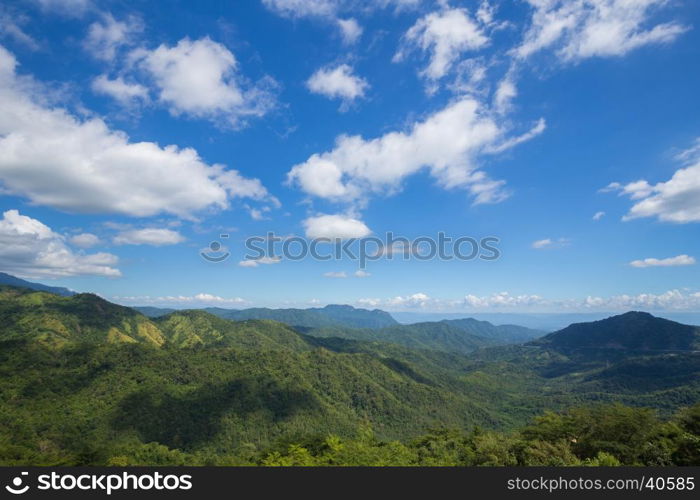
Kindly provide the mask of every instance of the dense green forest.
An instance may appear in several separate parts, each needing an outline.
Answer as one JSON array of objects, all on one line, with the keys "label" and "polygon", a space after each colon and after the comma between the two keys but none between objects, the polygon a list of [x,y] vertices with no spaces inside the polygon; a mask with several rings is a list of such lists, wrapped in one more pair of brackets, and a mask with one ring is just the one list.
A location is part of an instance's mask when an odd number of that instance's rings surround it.
[{"label": "dense green forest", "polygon": [[68,297],[13,287],[0,288],[0,464],[103,464],[378,465],[699,464],[700,358],[695,352],[665,349],[688,339],[688,326],[663,322],[661,343],[624,346],[657,327],[655,319],[625,314],[626,328],[619,319],[600,325],[613,341],[599,350],[551,336],[525,345],[493,346],[504,339],[446,352],[445,327],[450,343],[462,334],[466,342],[480,337],[445,321],[432,331],[430,322],[405,331],[409,340],[389,337],[341,338],[268,320],[229,321],[204,311],[177,311],[154,319],[86,293]]}]

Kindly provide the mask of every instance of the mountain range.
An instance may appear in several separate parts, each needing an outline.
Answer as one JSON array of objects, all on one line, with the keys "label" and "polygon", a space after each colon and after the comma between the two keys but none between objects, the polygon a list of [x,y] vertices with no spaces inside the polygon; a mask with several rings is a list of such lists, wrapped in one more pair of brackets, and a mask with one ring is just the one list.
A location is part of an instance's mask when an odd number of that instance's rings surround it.
[{"label": "mountain range", "polygon": [[217,463],[285,442],[297,442],[313,435],[352,436],[369,424],[378,438],[409,440],[435,427],[511,429],[525,425],[537,414],[583,404],[618,403],[656,408],[663,416],[700,401],[699,328],[658,318],[646,313],[633,312],[590,323],[575,324],[543,337],[538,332],[517,326],[498,326],[471,319],[356,328],[363,321],[388,321],[383,313],[344,307],[316,308],[311,314],[334,318],[332,325],[300,326],[267,319],[230,320],[205,310],[172,311],[154,318],[91,294],[62,295],[15,286],[0,286],[0,463],[43,464],[100,464],[122,455],[141,463],[178,463],[177,454],[195,454]]}]

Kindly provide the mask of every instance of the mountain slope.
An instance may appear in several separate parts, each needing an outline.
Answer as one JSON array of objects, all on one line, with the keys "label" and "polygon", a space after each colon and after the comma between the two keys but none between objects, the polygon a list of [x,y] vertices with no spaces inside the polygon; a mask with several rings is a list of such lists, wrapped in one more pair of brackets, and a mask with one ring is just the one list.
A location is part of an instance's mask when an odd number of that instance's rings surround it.
[{"label": "mountain slope", "polygon": [[483,321],[472,318],[462,318],[464,319],[443,320],[443,322],[455,327],[459,328],[468,333],[485,338],[493,342],[506,344],[526,342],[542,336],[545,332],[515,325],[495,325],[487,321]]},{"label": "mountain slope", "polygon": [[[314,328],[336,326],[341,326],[353,328],[379,328],[398,324],[389,313],[377,309],[373,310],[362,309],[344,305],[329,305],[322,308],[297,309],[293,308],[282,309],[260,308],[252,308],[239,310],[211,307],[202,310],[224,319],[240,321],[245,320],[269,320],[278,321],[295,327]],[[172,309],[143,306],[134,309],[152,318],[162,317],[175,311]]]},{"label": "mountain slope", "polygon": [[593,322],[573,324],[566,328],[550,334],[535,342],[538,345],[544,345],[557,348],[620,349],[648,351],[687,351],[700,350],[700,327],[685,325],[664,319],[655,317],[648,313],[640,312],[629,312],[624,314]]},{"label": "mountain slope", "polygon": [[160,329],[147,318],[129,308],[117,305],[91,294],[81,294],[65,297],[45,292],[37,292],[24,288],[1,286],[0,294],[0,339],[21,338],[29,338],[56,347],[61,347],[68,343],[75,342],[137,343],[142,342],[156,346],[164,345],[166,339]]},{"label": "mountain slope", "polygon": [[42,291],[63,296],[71,296],[77,293],[64,287],[54,287],[38,283],[30,282],[5,273],[0,272],[0,286],[4,285],[18,287],[22,287],[38,291]]},{"label": "mountain slope", "polygon": [[508,325],[502,326],[496,326],[486,322],[468,319],[418,323],[403,326],[399,324],[378,329],[358,329],[335,327],[309,328],[300,330],[309,335],[324,338],[334,337],[362,341],[391,343],[414,349],[422,349],[463,354],[468,353],[480,348],[497,345],[521,343],[539,336],[541,332],[521,327]]},{"label": "mountain slope", "polygon": [[311,349],[307,342],[291,328],[281,323],[269,320],[251,320],[236,322],[223,319],[203,311],[191,310],[176,312],[164,317],[156,319],[155,323],[164,334],[169,346],[182,348],[203,347],[235,347],[244,349],[263,350],[283,350],[302,351]]},{"label": "mountain slope", "polygon": [[[87,294],[67,298],[7,286],[0,291],[0,452],[16,435],[29,436],[32,449],[11,451],[13,456],[23,456],[26,464],[55,453],[52,463],[100,463],[98,457],[116,455],[121,447],[146,447],[148,442],[197,453],[234,453],[248,446],[269,446],[277,438],[315,433],[353,435],[362,424],[371,423],[378,435],[388,438],[409,437],[440,424],[461,427],[475,425],[498,426],[498,419],[454,389],[460,385],[457,377],[442,367],[457,363],[446,355],[444,363],[437,354],[422,354],[393,346],[307,337],[280,323],[264,320],[228,321],[201,311],[180,311],[153,321],[135,311]],[[42,446],[49,451],[37,455],[34,450]]]}]

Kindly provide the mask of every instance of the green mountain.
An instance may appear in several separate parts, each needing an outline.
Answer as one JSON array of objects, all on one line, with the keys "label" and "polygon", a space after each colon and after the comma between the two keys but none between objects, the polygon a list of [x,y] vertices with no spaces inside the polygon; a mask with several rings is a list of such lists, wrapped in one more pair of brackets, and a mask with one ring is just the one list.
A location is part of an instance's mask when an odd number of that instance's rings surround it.
[{"label": "green mountain", "polygon": [[333,337],[370,342],[382,342],[396,344],[413,349],[422,349],[458,353],[462,354],[471,352],[478,348],[495,345],[500,343],[470,333],[446,322],[437,322],[433,323],[418,323],[410,325],[395,325],[375,330],[371,329],[357,329],[337,327],[302,329],[304,333],[312,336],[326,338]]},{"label": "green mountain", "polygon": [[460,319],[435,322],[418,323],[407,325],[394,325],[378,329],[357,329],[337,327],[305,328],[300,330],[309,335],[324,338],[335,337],[361,341],[393,343],[414,349],[423,349],[465,354],[480,348],[490,346],[521,343],[543,335],[540,331],[512,325],[495,326],[488,322],[471,319]]},{"label": "green mountain", "polygon": [[[202,311],[177,311],[154,319],[86,293],[68,297],[16,287],[0,287],[0,464],[162,464],[398,464],[578,464],[585,460],[599,460],[599,450],[612,454],[606,463],[648,463],[654,460],[693,464],[692,439],[679,426],[671,438],[666,424],[652,422],[651,413],[615,409],[610,417],[647,437],[631,440],[623,435],[612,444],[592,444],[598,428],[589,430],[577,446],[560,444],[573,424],[565,414],[554,433],[551,416],[517,439],[509,433],[546,411],[607,402],[657,408],[665,418],[700,401],[700,356],[691,352],[624,351],[620,349],[561,349],[546,342],[497,347],[446,322],[379,329],[340,329],[360,335],[384,335],[357,339],[309,335],[272,320],[230,321]],[[658,441],[672,451],[650,455],[646,443]],[[430,429],[461,428],[462,435],[443,431],[419,438]],[[664,429],[666,442],[649,434],[651,428]],[[570,417],[576,422],[587,420],[585,412]],[[634,452],[619,448],[634,442]],[[488,430],[471,432],[475,425]]]},{"label": "green mountain", "polygon": [[0,291],[0,340],[23,339],[30,338],[35,341],[54,347],[60,347],[70,343],[80,342],[99,343],[144,343],[161,347],[166,341],[162,331],[147,318],[129,308],[111,303],[93,294],[79,294],[67,297],[45,292],[36,292],[26,288],[1,286]]},{"label": "green mountain", "polygon": [[700,327],[685,325],[665,319],[655,317],[648,313],[642,312],[629,312],[624,314],[593,322],[573,324],[566,328],[548,335],[539,340],[536,344],[559,348],[596,349],[612,349],[650,351],[687,351],[700,350]]},{"label": "green mountain", "polygon": [[77,293],[64,287],[54,287],[38,283],[30,282],[5,273],[0,272],[0,286],[4,285],[8,286],[23,287],[38,291],[43,291],[63,296],[71,296]]},{"label": "green mountain", "polygon": [[[286,309],[254,308],[240,310],[220,308],[205,308],[204,311],[224,319],[241,321],[255,319],[279,321],[296,327],[311,328],[338,326],[354,328],[378,328],[398,324],[389,313],[377,309],[373,310],[360,309],[345,305],[329,305],[322,308],[297,309],[291,308]],[[134,307],[134,309],[150,317],[154,318],[167,315],[176,310],[152,307]]]},{"label": "green mountain", "polygon": [[[441,367],[456,363],[447,355],[444,361],[429,353],[408,352],[406,359],[396,358],[403,352],[395,346],[363,344],[337,339],[320,339],[302,335],[282,323],[266,320],[228,321],[201,311],[182,311],[152,320],[135,311],[87,294],[68,297],[7,287],[0,291],[0,451],[24,457],[29,462],[40,447],[55,451],[38,454],[76,464],[83,455],[93,464],[98,456],[116,454],[120,449],[155,443],[191,452],[239,453],[242,446],[267,446],[280,437],[318,433],[354,434],[364,422],[372,425],[379,436],[394,438],[415,434],[434,426],[499,425],[493,415],[453,389],[460,382]],[[6,449],[19,439],[25,443],[23,449]],[[8,456],[0,454],[0,462],[6,463]]]},{"label": "green mountain", "polygon": [[544,335],[544,332],[516,325],[495,325],[487,321],[483,321],[471,318],[465,318],[463,319],[443,320],[443,322],[460,329],[470,334],[485,338],[496,343],[508,344],[521,343],[529,341]]}]

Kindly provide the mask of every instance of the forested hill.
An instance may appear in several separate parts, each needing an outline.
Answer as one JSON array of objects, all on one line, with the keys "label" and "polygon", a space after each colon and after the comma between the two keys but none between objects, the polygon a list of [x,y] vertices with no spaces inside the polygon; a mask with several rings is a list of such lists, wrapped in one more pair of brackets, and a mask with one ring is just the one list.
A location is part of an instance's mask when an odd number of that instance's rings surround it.
[{"label": "forested hill", "polygon": [[[281,322],[296,327],[313,328],[337,326],[342,326],[354,328],[379,328],[397,324],[390,314],[378,309],[372,310],[362,309],[344,305],[329,305],[322,308],[297,309],[293,308],[282,309],[262,308],[237,309],[213,308],[205,308],[204,311],[219,317],[232,320],[267,319]],[[150,317],[158,317],[173,313],[173,309],[160,308],[144,306],[133,308]]]},{"label": "forested hill", "polygon": [[656,317],[648,313],[642,312],[630,312],[595,322],[573,324],[559,331],[550,334],[536,341],[536,345],[548,346],[558,348],[601,348],[652,351],[689,351],[700,350],[700,327],[687,325]]}]

